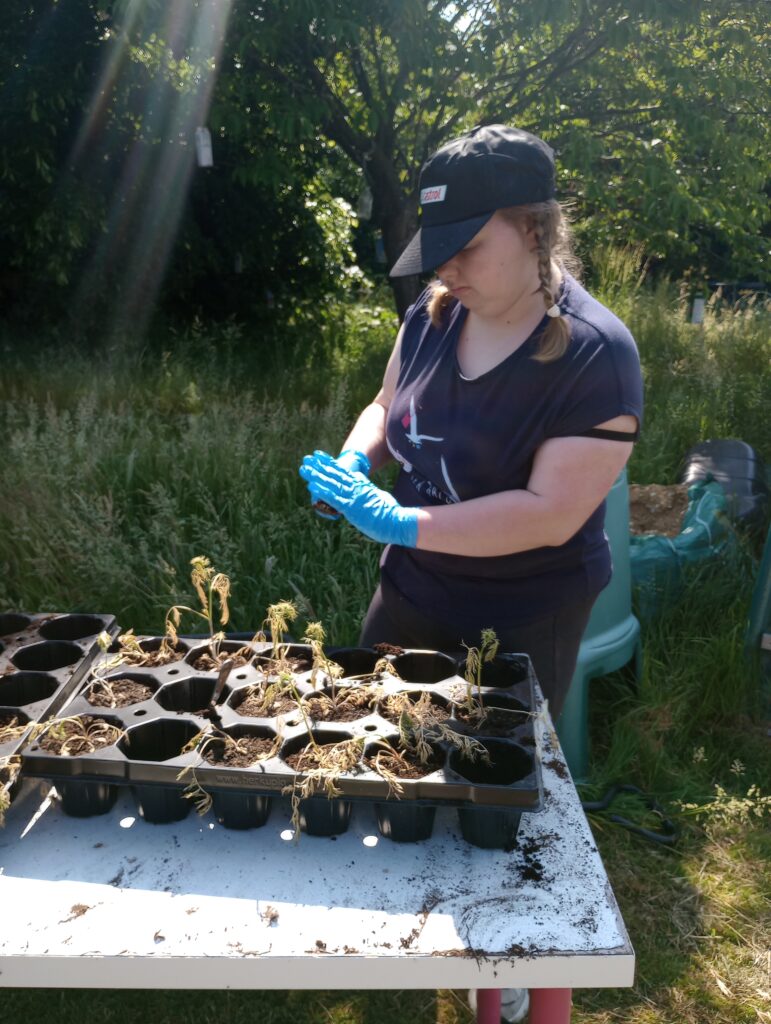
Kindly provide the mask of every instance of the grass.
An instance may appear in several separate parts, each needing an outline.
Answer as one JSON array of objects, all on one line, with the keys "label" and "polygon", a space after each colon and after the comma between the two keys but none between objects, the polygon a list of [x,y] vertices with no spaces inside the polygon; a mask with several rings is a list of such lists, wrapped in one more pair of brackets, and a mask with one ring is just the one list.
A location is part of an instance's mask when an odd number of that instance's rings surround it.
[{"label": "grass", "polygon": [[[375,305],[330,309],[306,352],[298,326],[285,347],[262,345],[232,324],[170,336],[157,345],[82,355],[59,340],[35,347],[5,341],[0,389],[0,426],[6,444],[0,471],[0,609],[113,611],[123,626],[155,633],[172,603],[195,604],[188,577],[190,558],[204,553],[233,580],[230,628],[250,630],[263,621],[268,604],[287,597],[301,604],[301,621],[322,620],[331,643],[353,643],[376,578],[379,549],[346,526],[316,519],[296,469],[306,450],[337,447],[361,405],[374,393],[393,337],[393,316]],[[656,848],[594,814],[590,818],[639,958],[635,988],[623,991],[577,992],[574,1019],[580,1024],[771,1023],[771,847],[767,795],[771,789],[771,756],[759,717],[757,678],[742,659],[742,642],[758,553],[746,542],[733,561],[692,574],[683,600],[645,625],[645,673],[637,686],[622,672],[592,684],[593,763],[586,797],[595,798],[613,781],[632,782],[658,798],[683,829],[675,849]],[[673,483],[688,447],[708,437],[740,437],[771,462],[771,313],[758,308],[734,312],[712,307],[703,326],[687,324],[685,303],[672,286],[641,287],[630,260],[611,256],[596,268],[597,290],[630,326],[639,343],[645,374],[647,405],[644,431],[630,465],[631,481]],[[7,990],[1,1019],[37,1022],[184,1021],[237,1024],[257,1013],[269,1023],[300,1019],[348,1024],[385,1024],[385,1020],[469,1024],[462,994],[414,992],[163,993]],[[640,799],[627,795],[619,806],[634,820],[656,824]]]}]

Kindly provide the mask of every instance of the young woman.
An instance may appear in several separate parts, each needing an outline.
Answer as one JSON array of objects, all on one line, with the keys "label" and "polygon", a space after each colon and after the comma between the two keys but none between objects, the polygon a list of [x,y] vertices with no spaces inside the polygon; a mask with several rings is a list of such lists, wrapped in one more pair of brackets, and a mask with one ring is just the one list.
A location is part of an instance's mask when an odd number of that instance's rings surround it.
[{"label": "young woman", "polygon": [[[542,140],[523,131],[497,125],[477,128],[440,148],[424,165],[420,179],[421,227],[391,272],[395,276],[435,270],[436,278],[406,314],[378,394],[361,414],[337,459],[321,451],[305,458],[300,470],[314,501],[327,502],[367,536],[386,545],[381,562],[381,580],[363,624],[360,641],[454,651],[479,643],[481,629],[493,627],[503,650],[529,653],[556,722],[574,671],[579,645],[594,601],[611,576],[610,552],[604,530],[604,499],[630,455],[642,416],[642,385],[637,349],[627,328],[585,290],[567,270],[567,231],[555,193],[554,153]],[[393,458],[401,465],[392,495],[369,481],[369,473]]]}]

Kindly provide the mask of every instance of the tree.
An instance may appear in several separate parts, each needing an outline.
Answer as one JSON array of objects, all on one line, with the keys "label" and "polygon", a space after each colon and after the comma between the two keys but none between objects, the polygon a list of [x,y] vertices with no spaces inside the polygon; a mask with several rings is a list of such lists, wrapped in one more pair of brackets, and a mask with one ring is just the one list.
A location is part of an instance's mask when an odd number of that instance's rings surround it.
[{"label": "tree", "polygon": [[6,307],[24,279],[38,279],[41,294],[53,284],[65,285],[73,257],[81,250],[89,233],[98,225],[101,213],[98,197],[69,176],[62,180],[59,174],[76,139],[82,110],[89,100],[99,59],[100,25],[95,2],[66,0],[49,8],[7,0],[0,9],[0,191],[0,291]]},{"label": "tree", "polygon": [[[374,195],[373,220],[382,231],[389,265],[417,227],[417,184],[421,163],[440,143],[474,124],[506,121],[542,135],[559,152],[561,196],[573,199],[586,236],[594,240],[637,241],[674,271],[703,264],[740,273],[755,271],[764,253],[757,237],[768,217],[768,90],[764,75],[770,33],[760,5],[730,0],[643,0],[597,3],[586,0],[551,0],[547,13],[544,3],[455,0],[258,0],[235,4],[231,26],[237,40],[238,75],[270,124],[291,144],[314,146],[321,135],[346,154]],[[400,313],[417,294],[419,280],[410,277],[392,282]]]}]

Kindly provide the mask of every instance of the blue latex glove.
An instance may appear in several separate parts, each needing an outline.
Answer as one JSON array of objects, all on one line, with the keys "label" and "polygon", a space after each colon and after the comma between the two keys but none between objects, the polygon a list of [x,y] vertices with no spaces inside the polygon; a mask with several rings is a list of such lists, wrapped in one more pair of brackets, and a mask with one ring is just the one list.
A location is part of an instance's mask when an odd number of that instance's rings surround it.
[{"label": "blue latex glove", "polygon": [[[346,449],[340,453],[334,461],[343,470],[360,472],[368,477],[371,467],[370,460],[363,452],[352,449]],[[340,517],[339,513],[334,513],[328,502],[325,507],[317,507],[317,503],[322,500],[315,492],[313,487],[309,485],[309,489],[314,510],[319,517],[332,521],[337,521]]]},{"label": "blue latex glove", "polygon": [[386,544],[391,543],[407,547],[416,547],[418,533],[418,509],[401,506],[391,494],[378,488],[362,472],[348,471],[338,466],[336,461],[325,452],[316,452],[311,456],[305,457],[299,471],[314,495],[341,512],[351,524],[372,540]]}]

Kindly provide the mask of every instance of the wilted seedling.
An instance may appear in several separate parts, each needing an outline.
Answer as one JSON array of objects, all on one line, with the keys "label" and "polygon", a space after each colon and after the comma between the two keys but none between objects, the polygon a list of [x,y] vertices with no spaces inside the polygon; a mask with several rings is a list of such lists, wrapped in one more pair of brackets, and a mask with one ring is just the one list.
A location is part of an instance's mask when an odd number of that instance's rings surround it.
[{"label": "wilted seedling", "polygon": [[5,823],[5,813],[8,809],[10,805],[10,791],[17,779],[21,768],[21,759],[17,754],[0,758],[0,827],[3,827]]},{"label": "wilted seedling", "polygon": [[310,680],[311,685],[315,688],[317,679],[320,674],[330,678],[332,690],[332,699],[335,700],[335,683],[343,674],[343,667],[328,658],[324,651],[323,646],[325,639],[325,632],[321,622],[308,622],[302,642],[309,644],[312,651],[312,668]]},{"label": "wilted seedling", "polygon": [[[196,749],[203,759],[207,750],[216,745],[222,744],[225,751],[231,750],[238,755],[247,755],[248,736],[237,738],[215,727],[211,732],[199,732],[181,749],[184,754]],[[177,781],[189,781],[182,794],[185,798],[193,800],[198,815],[205,815],[212,805],[212,795],[205,789],[196,773],[194,765],[187,765],[177,775]],[[249,764],[255,764],[275,756],[281,744],[281,737],[277,735],[272,744],[266,751],[255,755]]]},{"label": "wilted seedling", "polygon": [[[92,672],[93,676],[100,678],[108,671],[122,665],[142,666],[150,664],[160,666],[178,660],[180,656],[178,632],[183,613],[187,612],[206,621],[209,633],[209,648],[214,660],[219,661],[219,645],[224,637],[222,631],[215,633],[214,624],[215,603],[219,603],[219,623],[222,628],[229,622],[230,579],[224,574],[216,571],[205,556],[197,556],[191,560],[191,581],[201,604],[200,610],[184,605],[173,605],[167,612],[165,618],[165,632],[157,651],[147,651],[131,629],[118,637],[119,649],[113,657],[98,664]],[[105,653],[113,641],[104,633],[99,636],[99,643]]]},{"label": "wilted seedling", "polygon": [[422,693],[418,700],[414,701],[406,694],[395,694],[388,698],[389,703],[394,710],[400,709],[398,726],[400,747],[412,755],[422,764],[428,763],[434,751],[436,744],[442,742],[472,761],[479,760],[490,764],[489,754],[483,744],[474,738],[463,735],[445,723],[432,720],[432,705],[428,691]]},{"label": "wilted seedling", "polygon": [[[19,739],[30,729],[30,723],[21,721],[16,715],[11,715],[0,722],[0,743],[4,743]],[[0,759],[0,765],[3,763]]]},{"label": "wilted seedling", "polygon": [[214,632],[214,612],[215,596],[219,605],[219,624],[221,628],[227,625],[230,616],[228,602],[230,594],[230,580],[228,576],[215,570],[206,556],[196,556],[191,561],[192,568],[191,580],[201,605],[200,610],[182,605],[173,605],[166,614],[164,642],[168,641],[171,648],[176,648],[178,641],[178,630],[183,612],[188,612],[206,621],[209,633],[209,647],[213,658],[217,662],[219,655],[219,647],[224,637],[223,631]]},{"label": "wilted seedling", "polygon": [[291,785],[287,786],[282,792],[290,794],[292,811],[291,820],[295,841],[299,840],[300,828],[300,801],[323,792],[330,799],[340,796],[342,792],[338,785],[339,777],[350,772],[360,764],[364,743],[364,737],[347,739],[333,744],[318,745],[309,731],[309,744],[302,752],[295,766],[297,774]]},{"label": "wilted seedling", "polygon": [[345,677],[352,682],[372,682],[384,675],[389,676],[394,680],[402,682],[404,681],[395,667],[393,663],[384,657],[381,657],[375,664],[371,672]]},{"label": "wilted seedling", "polygon": [[[481,644],[479,648],[465,646],[467,651],[465,675],[467,684],[466,689],[466,704],[469,716],[483,717],[484,711],[482,696],[482,677],[484,664],[493,661],[498,652],[499,642],[495,632],[492,628],[481,630]],[[477,691],[477,700],[474,699],[474,686]]]},{"label": "wilted seedling", "polygon": [[279,662],[282,657],[281,648],[284,636],[288,630],[289,624],[295,620],[298,614],[297,609],[291,601],[281,601],[268,607],[266,622],[269,626],[272,645],[271,655],[274,661]]},{"label": "wilted seedling", "polygon": [[[365,686],[350,687],[346,686],[333,691],[331,695],[323,693],[313,694],[303,700],[310,700],[325,714],[333,714],[347,708],[368,713],[382,697],[382,687]],[[317,710],[314,717],[320,717]]]},{"label": "wilted seedling", "polygon": [[41,747],[61,756],[79,756],[116,743],[126,735],[126,731],[115,725],[93,716],[74,716],[55,720],[47,726],[39,742]]}]

